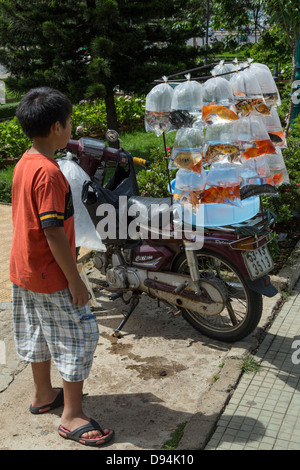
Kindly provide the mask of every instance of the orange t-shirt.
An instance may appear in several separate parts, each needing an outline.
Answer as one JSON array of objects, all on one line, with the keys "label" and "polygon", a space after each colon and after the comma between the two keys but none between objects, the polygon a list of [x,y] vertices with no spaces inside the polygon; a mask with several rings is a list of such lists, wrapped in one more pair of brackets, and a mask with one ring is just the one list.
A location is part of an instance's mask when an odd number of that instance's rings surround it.
[{"label": "orange t-shirt", "polygon": [[44,233],[44,228],[51,226],[64,227],[75,261],[76,257],[74,221],[74,212],[70,187],[59,166],[55,160],[40,154],[30,154],[26,151],[15,167],[13,178],[12,203],[13,233],[10,263],[10,278],[11,282],[31,291],[42,293],[48,293],[62,290],[68,287],[68,282],[53,256]]}]

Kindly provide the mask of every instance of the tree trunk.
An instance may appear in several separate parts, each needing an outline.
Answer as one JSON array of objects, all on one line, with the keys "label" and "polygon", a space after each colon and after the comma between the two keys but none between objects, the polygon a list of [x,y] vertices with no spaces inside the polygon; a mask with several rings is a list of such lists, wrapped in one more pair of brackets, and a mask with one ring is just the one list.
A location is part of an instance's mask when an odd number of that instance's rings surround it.
[{"label": "tree trunk", "polygon": [[[296,57],[297,43],[297,39],[293,41],[292,50],[292,64],[291,83],[291,91],[292,93],[293,82],[295,81],[296,67]],[[293,104],[292,97],[291,97],[289,109],[288,114],[287,121],[284,133],[286,138],[288,135],[291,123],[293,111]]]},{"label": "tree trunk", "polygon": [[[118,132],[119,132],[119,128],[116,109],[114,97],[114,93],[113,89],[108,89],[105,98],[106,111],[107,121],[107,125],[108,129],[112,129],[117,131]],[[116,145],[110,144],[112,146],[118,148],[119,146],[117,141]]]}]

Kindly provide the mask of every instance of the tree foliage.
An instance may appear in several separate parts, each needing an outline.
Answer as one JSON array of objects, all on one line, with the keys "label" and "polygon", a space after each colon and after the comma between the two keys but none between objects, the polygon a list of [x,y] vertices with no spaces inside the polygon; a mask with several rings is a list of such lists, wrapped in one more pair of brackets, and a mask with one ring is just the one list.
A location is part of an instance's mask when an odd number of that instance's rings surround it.
[{"label": "tree foliage", "polygon": [[74,101],[86,98],[105,98],[108,115],[108,126],[117,127],[113,98],[113,89],[118,85],[127,92],[146,93],[153,84],[154,79],[194,65],[196,50],[186,47],[186,40],[193,35],[194,22],[190,22],[187,30],[182,23],[175,29],[168,18],[184,17],[186,1],[180,0],[150,0],[146,2],[126,0],[88,0],[84,1],[64,0],[0,0],[0,42],[2,46],[0,53],[0,62],[7,68],[11,75],[8,81],[10,88],[23,92],[35,86],[46,85],[52,86],[64,92]]}]

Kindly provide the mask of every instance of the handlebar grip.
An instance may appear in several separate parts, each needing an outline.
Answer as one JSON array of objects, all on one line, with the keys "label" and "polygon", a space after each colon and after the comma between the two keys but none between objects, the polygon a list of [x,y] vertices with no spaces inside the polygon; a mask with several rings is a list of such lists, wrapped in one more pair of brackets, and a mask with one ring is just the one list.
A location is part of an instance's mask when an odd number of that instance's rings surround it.
[{"label": "handlebar grip", "polygon": [[150,162],[146,160],[141,158],[135,157],[133,157],[133,163],[141,166],[149,166]]}]

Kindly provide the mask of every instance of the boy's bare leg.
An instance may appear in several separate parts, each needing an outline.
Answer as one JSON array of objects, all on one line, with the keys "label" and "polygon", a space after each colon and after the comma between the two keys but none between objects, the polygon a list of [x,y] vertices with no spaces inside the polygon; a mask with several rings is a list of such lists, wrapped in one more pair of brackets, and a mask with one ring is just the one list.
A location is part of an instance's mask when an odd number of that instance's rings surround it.
[{"label": "boy's bare leg", "polygon": [[53,389],[51,382],[51,360],[43,362],[35,363],[31,363],[32,370],[35,390],[34,395],[32,402],[32,407],[40,407],[53,402],[59,393],[59,389]]},{"label": "boy's bare leg", "polygon": [[[91,419],[85,415],[82,408],[82,397],[83,381],[79,382],[68,382],[63,379],[64,399],[64,408],[63,413],[61,419],[61,425],[70,431],[73,431],[79,427],[88,424]],[[86,439],[90,439],[97,438],[102,436],[101,432],[97,430],[83,433],[82,437]],[[105,434],[107,431],[105,428],[104,430]]]}]

